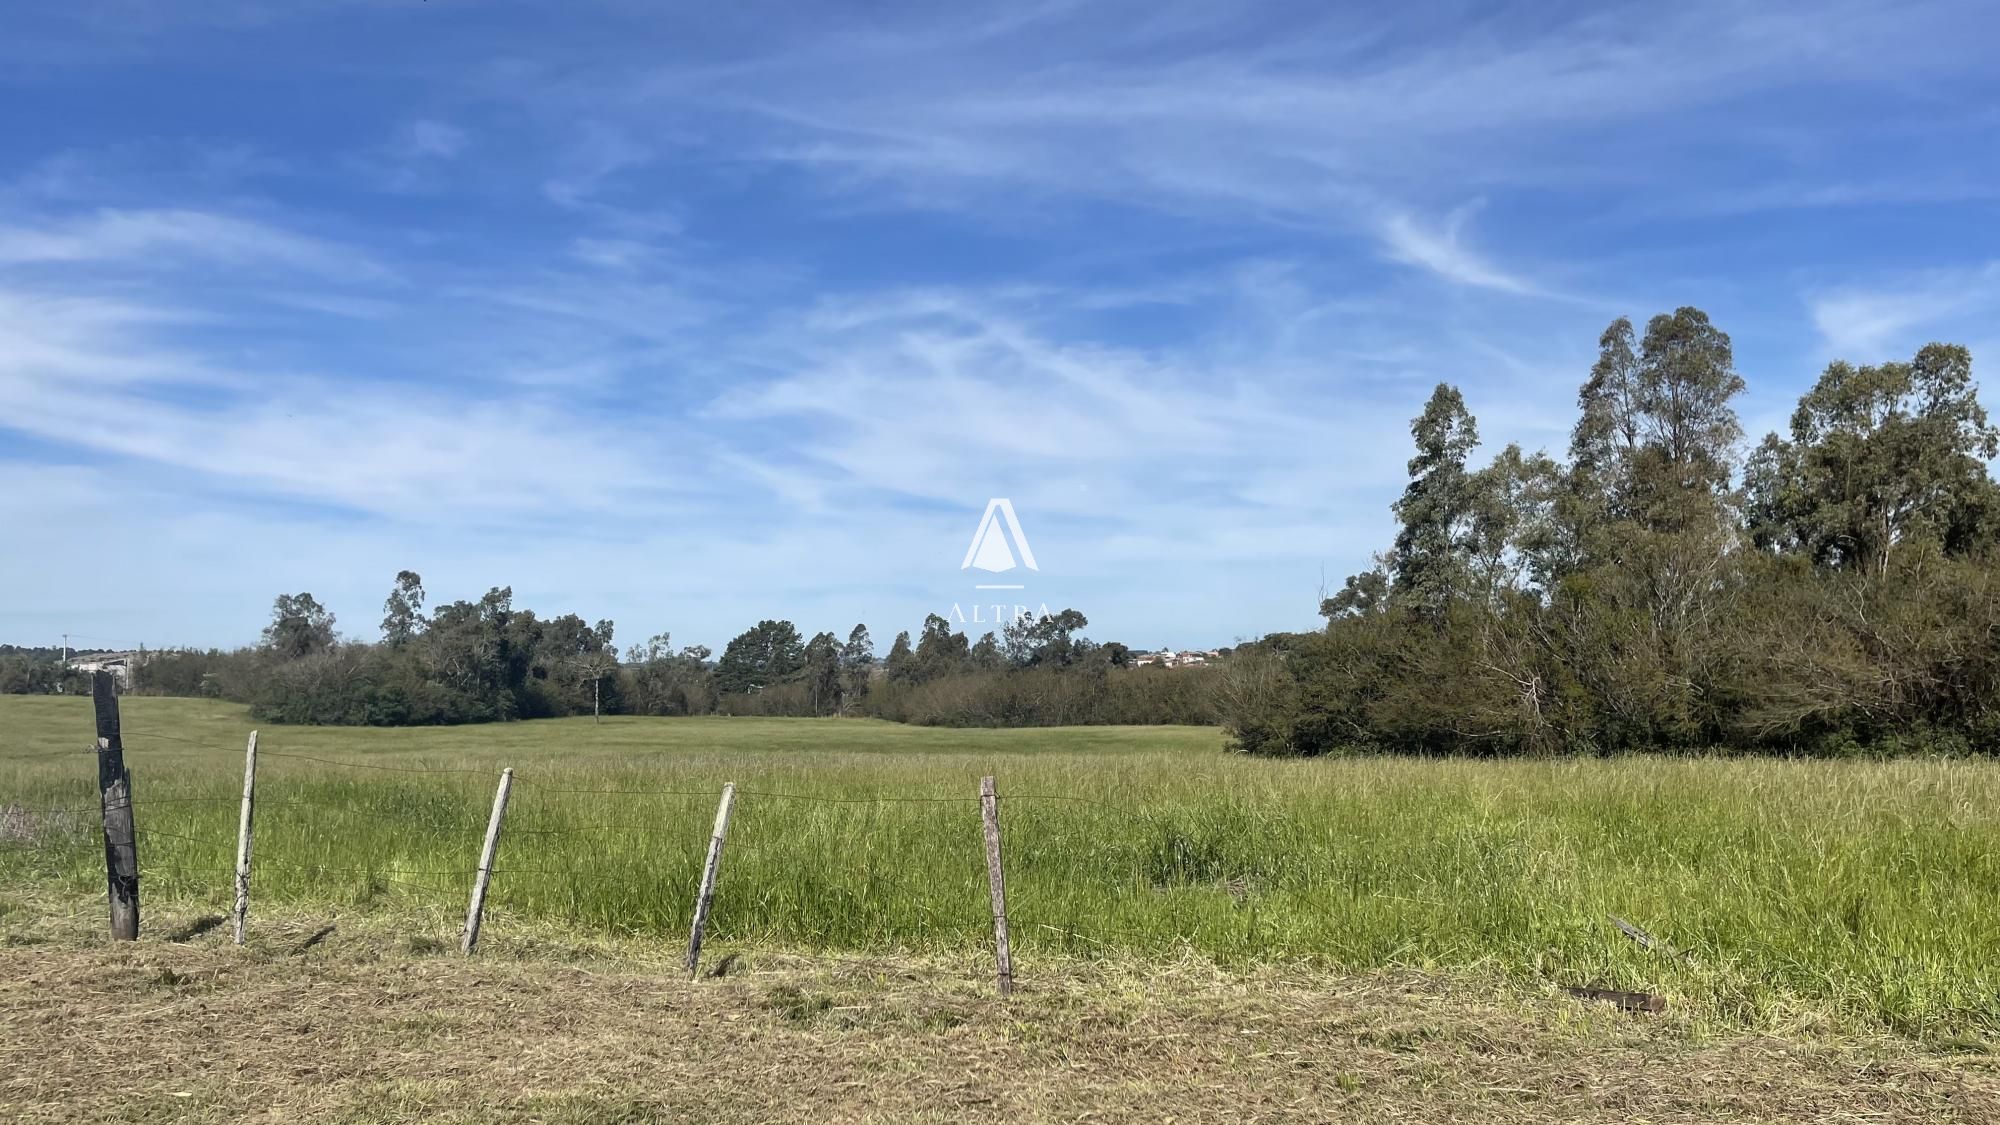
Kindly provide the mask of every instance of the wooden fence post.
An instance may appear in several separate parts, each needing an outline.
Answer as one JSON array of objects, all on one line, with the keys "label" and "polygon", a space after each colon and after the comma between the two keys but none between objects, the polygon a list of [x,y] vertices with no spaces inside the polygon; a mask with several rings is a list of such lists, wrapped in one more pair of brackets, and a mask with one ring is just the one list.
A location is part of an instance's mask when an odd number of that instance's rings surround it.
[{"label": "wooden fence post", "polygon": [[92,689],[108,890],[110,929],[113,940],[135,941],[138,936],[140,911],[138,861],[130,773],[124,762],[120,719],[114,674],[101,670],[93,674]]},{"label": "wooden fence post", "polygon": [[691,978],[697,976],[701,946],[711,909],[735,793],[734,783],[724,784],[708,848],[702,878],[695,907],[687,956],[687,966]]},{"label": "wooden fence post", "polygon": [[995,940],[998,990],[1002,996],[1012,994],[1013,976],[1007,918],[995,779],[988,775],[980,780],[980,795],[986,857]]},{"label": "wooden fence post", "polygon": [[483,912],[483,907],[492,870],[493,861],[511,787],[513,769],[509,767],[503,770],[494,802],[484,842],[466,919],[462,943],[462,953],[469,954],[473,952],[479,935]]},{"label": "wooden fence post", "polygon": [[235,896],[233,912],[233,930],[234,944],[241,946],[245,942],[249,897],[253,823],[254,789],[258,732],[253,729],[247,741],[243,789],[241,801],[235,875]]}]

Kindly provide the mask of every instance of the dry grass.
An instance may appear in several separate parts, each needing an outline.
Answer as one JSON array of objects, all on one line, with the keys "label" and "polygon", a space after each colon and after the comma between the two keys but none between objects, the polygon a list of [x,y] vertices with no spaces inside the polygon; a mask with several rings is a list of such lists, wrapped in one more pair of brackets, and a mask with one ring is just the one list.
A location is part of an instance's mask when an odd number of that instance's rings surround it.
[{"label": "dry grass", "polygon": [[[1194,959],[1170,963],[1040,961],[1023,967],[1023,990],[1009,1001],[993,996],[985,962],[973,956],[800,957],[749,947],[724,979],[682,980],[668,944],[585,941],[559,930],[512,929],[468,961],[378,915],[342,919],[331,935],[302,949],[329,919],[301,914],[263,922],[250,948],[231,949],[222,926],[177,943],[158,937],[115,948],[95,937],[101,904],[80,900],[10,921],[0,953],[0,1117],[19,1122],[175,1121],[453,1122],[1052,1121],[1984,1121],[2000,1119],[2000,1061],[1990,1056],[1926,1056],[1901,1040],[1706,1038],[1673,1012],[1653,1017],[1516,989],[1496,978],[1318,974],[1295,968],[1231,972]],[[188,934],[203,918],[161,913],[148,932]]]}]

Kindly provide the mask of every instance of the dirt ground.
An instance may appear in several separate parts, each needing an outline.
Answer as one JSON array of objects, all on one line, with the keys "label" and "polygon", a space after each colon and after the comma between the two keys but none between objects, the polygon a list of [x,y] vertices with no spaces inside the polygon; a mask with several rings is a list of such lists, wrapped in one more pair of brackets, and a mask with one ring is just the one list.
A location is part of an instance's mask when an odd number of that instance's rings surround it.
[{"label": "dirt ground", "polygon": [[1426,977],[1339,977],[1276,969],[1245,976],[1200,965],[1024,964],[1020,992],[1002,1001],[976,959],[814,957],[741,950],[721,978],[682,979],[667,948],[650,955],[523,942],[464,958],[436,942],[306,918],[266,926],[246,950],[227,945],[226,928],[188,919],[176,933],[117,948],[93,935],[8,935],[0,953],[0,1118],[14,1122],[770,1122],[1802,1121],[2000,1121],[2000,1057],[1938,1054],[1895,1040],[1788,1041],[1704,1036],[1674,1018],[1560,997],[1527,997]]}]

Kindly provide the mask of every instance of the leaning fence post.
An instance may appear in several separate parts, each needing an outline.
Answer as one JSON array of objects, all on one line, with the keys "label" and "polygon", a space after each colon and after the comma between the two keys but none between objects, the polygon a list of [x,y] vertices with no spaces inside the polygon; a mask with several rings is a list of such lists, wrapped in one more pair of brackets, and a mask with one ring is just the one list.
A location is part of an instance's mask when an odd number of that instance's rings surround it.
[{"label": "leaning fence post", "polygon": [[706,925],[710,914],[735,793],[734,783],[724,784],[709,844],[695,909],[686,961],[690,978],[698,975],[699,955]]},{"label": "leaning fence post", "polygon": [[995,939],[998,991],[1003,996],[1012,993],[1013,977],[1006,911],[1004,880],[1001,856],[1001,842],[997,808],[997,792],[994,777],[986,776],[980,781],[980,795],[986,859]]},{"label": "leaning fence post", "polygon": [[244,779],[240,813],[235,875],[235,896],[233,912],[233,928],[234,944],[241,946],[245,940],[249,899],[253,822],[254,789],[258,732],[254,730],[249,735],[246,750]]},{"label": "leaning fence post", "polygon": [[479,935],[483,912],[483,907],[492,870],[493,861],[511,787],[513,771],[511,767],[503,769],[485,837],[467,914],[462,943],[462,952],[468,954],[473,952]]},{"label": "leaning fence post", "polygon": [[136,941],[139,927],[139,877],[130,773],[124,764],[119,710],[113,673],[101,670],[93,674],[92,689],[108,889],[110,930],[113,940]]}]

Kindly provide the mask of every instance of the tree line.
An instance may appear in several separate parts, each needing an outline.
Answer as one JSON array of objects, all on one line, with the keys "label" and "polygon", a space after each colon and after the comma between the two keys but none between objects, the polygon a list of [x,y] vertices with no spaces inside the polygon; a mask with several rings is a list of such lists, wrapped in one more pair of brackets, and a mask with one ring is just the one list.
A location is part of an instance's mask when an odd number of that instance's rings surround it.
[{"label": "tree line", "polygon": [[1637,329],[1620,318],[1601,335],[1598,358],[1580,388],[1570,445],[1562,460],[1509,445],[1477,469],[1478,425],[1457,388],[1440,383],[1410,427],[1415,447],[1391,545],[1322,601],[1323,630],[1271,636],[1238,655],[1221,706],[1239,747],[1252,752],[1307,755],[1341,751],[1502,754],[1712,748],[1814,753],[1990,750],[2000,733],[2000,491],[1987,471],[2000,440],[1978,400],[1967,348],[1931,343],[1908,360],[1864,366],[1835,361],[1800,399],[1786,435],[1770,434],[1747,452],[1734,402],[1745,388],[1728,337],[1697,308],[1679,308]]},{"label": "tree line", "polygon": [[762,620],[732,639],[718,657],[703,645],[676,647],[666,632],[617,652],[612,621],[589,622],[573,614],[547,618],[513,604],[512,588],[498,586],[476,601],[457,601],[428,612],[421,576],[403,570],[385,601],[378,643],[342,639],[334,615],[309,593],[280,595],[258,646],[232,651],[167,650],[150,655],[136,671],[135,690],[146,693],[213,696],[246,702],[259,721],[322,724],[387,725],[451,724],[592,714],[837,716],[863,715],[931,725],[984,726],[1217,721],[1211,676],[1202,669],[1133,669],[1129,647],[1086,638],[1087,617],[1075,609],[1025,618],[973,640],[942,615],[930,614],[916,634],[899,632],[881,659],[866,624],[855,624],[843,638],[825,630],[806,637],[792,621]]},{"label": "tree line", "polygon": [[[1370,566],[1320,598],[1324,627],[1244,644],[1214,668],[1132,670],[1126,646],[1089,640],[1076,610],[1022,620],[973,640],[938,614],[896,637],[880,659],[866,625],[806,635],[790,621],[762,620],[730,641],[719,656],[661,633],[618,653],[611,623],[515,608],[509,587],[427,611],[420,576],[402,571],[385,602],[379,643],[339,639],[332,614],[307,593],[279,596],[260,644],[238,652],[156,652],[137,667],[138,690],[241,699],[264,721],[390,725],[475,722],[585,714],[870,716],[926,724],[1223,723],[1239,750],[1292,756],[1346,752],[1541,754],[1725,748],[1810,754],[1989,751],[2000,737],[2000,493],[1989,471],[2000,437],[1979,402],[1966,347],[1931,343],[1906,361],[1830,364],[1798,403],[1787,430],[1747,447],[1735,404],[1745,388],[1728,338],[1701,310],[1685,306],[1638,327],[1622,317],[1607,328],[1579,394],[1568,448],[1560,458],[1510,445],[1478,464],[1479,427],[1458,388],[1440,383],[1410,427],[1414,446],[1392,540]],[[60,677],[19,653],[0,652],[0,690],[52,690]]]}]

